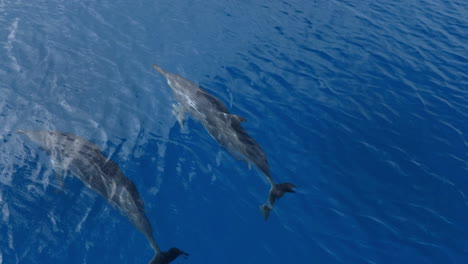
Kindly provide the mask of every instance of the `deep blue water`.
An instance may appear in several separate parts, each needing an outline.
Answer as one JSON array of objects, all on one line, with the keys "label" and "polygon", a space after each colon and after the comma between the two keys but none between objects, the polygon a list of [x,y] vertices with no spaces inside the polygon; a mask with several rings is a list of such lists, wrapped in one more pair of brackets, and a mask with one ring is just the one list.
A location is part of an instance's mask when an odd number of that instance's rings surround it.
[{"label": "deep blue water", "polygon": [[[138,188],[155,231],[155,238],[164,250],[176,246],[192,254],[187,260],[179,259],[173,263],[282,263],[468,263],[468,4],[465,0],[389,1],[378,0],[204,1],[152,0],[145,1],[0,0],[0,263],[147,263],[154,254],[145,238],[117,211],[73,177],[66,177],[63,193],[56,194],[58,183],[47,155],[31,142],[14,132],[18,129],[53,129],[77,134],[101,146],[105,154],[111,156]],[[297,194],[288,194],[278,202],[268,221],[264,221],[258,207],[265,199],[269,186],[259,171],[232,157],[213,140],[198,121],[188,119],[186,131],[181,130],[172,112],[174,97],[164,79],[150,67],[152,62],[192,80],[220,98],[232,112],[248,119],[242,126],[260,143],[268,157],[273,177],[279,182],[290,181],[297,185]]]}]

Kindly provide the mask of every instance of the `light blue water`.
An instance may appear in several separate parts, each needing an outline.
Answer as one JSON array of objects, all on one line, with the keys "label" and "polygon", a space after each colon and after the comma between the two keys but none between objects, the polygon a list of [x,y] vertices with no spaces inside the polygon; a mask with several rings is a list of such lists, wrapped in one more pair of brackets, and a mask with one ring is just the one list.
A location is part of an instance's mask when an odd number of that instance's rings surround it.
[{"label": "light blue water", "polygon": [[[176,246],[192,254],[188,260],[178,259],[173,263],[282,263],[468,263],[468,47],[468,3],[462,0],[404,1],[303,1],[118,1],[0,0],[0,263],[147,263],[154,254],[144,237],[119,213],[75,178],[67,176],[64,192],[56,195],[58,184],[46,153],[13,131],[20,129],[51,129],[69,132],[86,138],[102,147],[105,154],[111,156],[138,188],[155,231],[155,238],[164,250]],[[264,222],[258,207],[265,199],[269,186],[259,171],[232,157],[211,138],[199,122],[188,119],[187,131],[181,131],[172,112],[173,96],[164,79],[150,67],[152,63],[192,80],[220,98],[232,112],[249,119],[242,125],[261,145],[268,157],[273,177],[279,182],[289,181],[298,185],[297,194],[289,194],[279,201],[268,221]]]}]

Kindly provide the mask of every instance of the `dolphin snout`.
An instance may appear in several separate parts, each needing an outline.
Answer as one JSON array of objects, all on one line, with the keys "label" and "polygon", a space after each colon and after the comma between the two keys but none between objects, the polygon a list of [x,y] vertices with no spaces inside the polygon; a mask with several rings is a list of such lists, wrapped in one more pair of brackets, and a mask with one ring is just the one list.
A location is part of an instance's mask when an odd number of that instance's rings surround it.
[{"label": "dolphin snout", "polygon": [[163,69],[155,64],[152,64],[153,68],[158,72],[160,73],[164,76],[168,75],[167,74],[167,72]]}]

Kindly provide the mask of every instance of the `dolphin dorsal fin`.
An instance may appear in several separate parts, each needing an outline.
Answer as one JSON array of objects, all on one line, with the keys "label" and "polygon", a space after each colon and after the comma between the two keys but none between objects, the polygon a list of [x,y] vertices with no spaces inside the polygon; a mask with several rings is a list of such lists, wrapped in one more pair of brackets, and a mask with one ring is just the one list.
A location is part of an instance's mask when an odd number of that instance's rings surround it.
[{"label": "dolphin dorsal fin", "polygon": [[223,117],[229,120],[232,120],[233,119],[239,122],[243,122],[247,121],[247,119],[241,116],[232,114],[225,113],[221,113]]},{"label": "dolphin dorsal fin", "polygon": [[231,115],[233,114],[230,115],[232,119],[233,118],[237,119],[239,122],[246,122],[247,120],[247,119],[241,116],[237,115]]}]

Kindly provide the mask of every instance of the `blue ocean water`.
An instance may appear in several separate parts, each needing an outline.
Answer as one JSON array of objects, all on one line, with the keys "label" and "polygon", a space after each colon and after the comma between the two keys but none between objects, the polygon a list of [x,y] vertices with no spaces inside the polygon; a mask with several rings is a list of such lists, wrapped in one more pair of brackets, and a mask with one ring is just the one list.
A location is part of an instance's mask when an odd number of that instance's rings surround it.
[{"label": "blue ocean water", "polygon": [[[63,192],[56,194],[59,186],[47,155],[24,137],[14,132],[18,129],[50,129],[68,132],[87,138],[101,147],[136,185],[144,202],[157,241],[163,250],[176,246],[191,254],[187,260],[177,259],[175,263],[468,263],[468,2],[461,0],[414,0],[384,1],[380,0],[202,1],[157,0],[153,1],[0,0],[0,263],[147,263],[154,253],[143,236],[115,209],[73,177],[66,177]],[[242,125],[260,144],[268,157],[273,177],[279,182],[291,181],[297,185],[297,194],[288,194],[277,203],[268,221],[264,221],[258,206],[265,201],[269,186],[259,171],[232,157],[213,140],[199,122],[188,118],[185,131],[181,129],[172,112],[175,101],[165,80],[151,68],[152,63],[192,80],[221,99],[232,112],[249,120]]]}]

